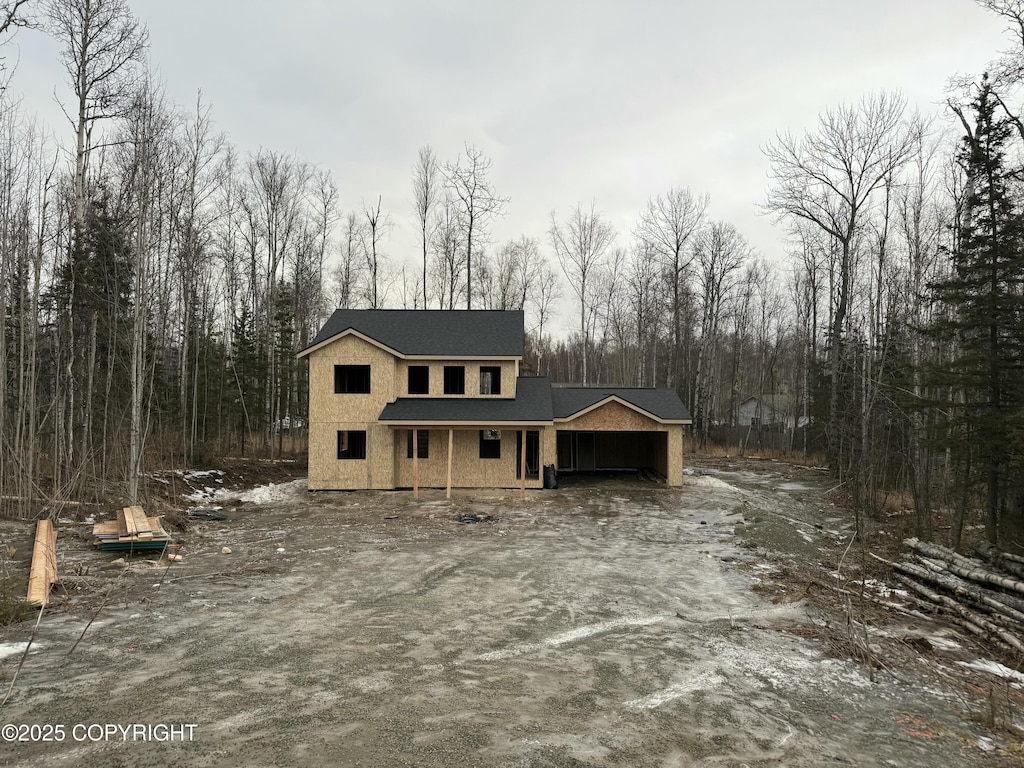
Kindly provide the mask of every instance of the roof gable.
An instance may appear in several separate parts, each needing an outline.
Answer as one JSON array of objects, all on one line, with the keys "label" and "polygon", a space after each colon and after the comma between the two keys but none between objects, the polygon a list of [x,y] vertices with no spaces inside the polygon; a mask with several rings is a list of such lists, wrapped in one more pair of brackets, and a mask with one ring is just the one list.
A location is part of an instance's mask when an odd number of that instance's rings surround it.
[{"label": "roof gable", "polygon": [[666,388],[586,387],[553,387],[552,392],[552,401],[555,420],[567,420],[593,410],[609,402],[617,402],[657,421],[667,422],[690,423],[691,417],[674,390]]},{"label": "roof gable", "polygon": [[347,332],[352,332],[404,357],[409,356],[461,358],[521,358],[523,353],[524,329],[524,315],[523,311],[474,310],[350,310],[340,309],[335,311],[307,348],[298,354],[302,357]]}]

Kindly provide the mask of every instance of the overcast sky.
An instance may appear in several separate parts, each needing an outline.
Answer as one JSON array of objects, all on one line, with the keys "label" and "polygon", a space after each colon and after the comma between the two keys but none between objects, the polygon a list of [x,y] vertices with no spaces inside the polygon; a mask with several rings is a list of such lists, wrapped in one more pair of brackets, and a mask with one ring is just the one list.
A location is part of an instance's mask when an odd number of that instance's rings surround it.
[{"label": "overcast sky", "polygon": [[[263,148],[294,154],[332,170],[346,210],[380,194],[396,225],[385,250],[396,259],[416,259],[416,232],[411,201],[411,170],[418,148],[429,143],[442,160],[454,160],[468,141],[494,159],[493,181],[498,193],[511,198],[506,216],[491,227],[494,243],[523,234],[539,238],[548,254],[547,217],[552,208],[563,216],[574,203],[594,200],[618,230],[618,244],[628,246],[637,214],[648,198],[675,185],[711,195],[711,216],[734,223],[764,256],[780,258],[784,233],[756,210],[765,193],[767,165],[760,149],[779,131],[811,127],[822,109],[882,89],[898,89],[925,112],[937,110],[950,74],[979,72],[1007,42],[1000,21],[968,0],[768,0],[569,2],[454,0],[357,3],[327,0],[134,0],[130,6],[151,32],[150,58],[176,102],[190,105],[201,88],[217,126],[242,152]],[[12,88],[70,144],[73,133],[53,104],[53,92],[70,101],[54,42],[23,32],[16,40],[19,61]]]}]

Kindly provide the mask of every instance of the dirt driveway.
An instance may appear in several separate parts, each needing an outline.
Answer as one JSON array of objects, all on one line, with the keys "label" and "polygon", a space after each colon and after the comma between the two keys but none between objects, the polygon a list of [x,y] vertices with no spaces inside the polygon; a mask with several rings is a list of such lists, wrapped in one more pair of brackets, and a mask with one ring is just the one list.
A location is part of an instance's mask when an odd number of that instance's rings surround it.
[{"label": "dirt driveway", "polygon": [[[73,534],[85,524],[62,526],[61,572],[81,587],[45,616],[0,722],[64,727],[63,739],[4,743],[0,751],[4,765],[203,766],[359,765],[366,766],[976,766],[991,758],[982,728],[964,717],[962,694],[907,672],[902,683],[882,674],[872,683],[861,666],[829,657],[821,644],[801,636],[813,611],[799,601],[768,602],[753,587],[778,567],[768,545],[752,548],[750,534],[761,524],[788,557],[843,535],[843,519],[822,511],[823,478],[811,471],[778,477],[766,470],[697,469],[682,490],[617,481],[529,494],[467,493],[450,502],[434,491],[415,501],[406,493],[307,494],[301,480],[257,490],[184,538],[186,561],[169,569],[137,559],[126,568]],[[31,625],[5,631],[3,673],[9,682]],[[67,654],[107,594],[106,602],[71,657]],[[452,518],[469,513],[490,522],[460,523]],[[153,727],[112,731],[106,725]]]}]

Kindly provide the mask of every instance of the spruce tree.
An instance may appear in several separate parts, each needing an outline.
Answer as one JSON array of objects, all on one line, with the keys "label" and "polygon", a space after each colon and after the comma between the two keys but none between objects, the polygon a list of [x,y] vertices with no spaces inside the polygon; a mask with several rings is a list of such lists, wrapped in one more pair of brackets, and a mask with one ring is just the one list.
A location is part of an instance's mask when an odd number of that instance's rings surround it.
[{"label": "spruce tree", "polygon": [[948,365],[935,376],[951,395],[942,406],[950,419],[946,444],[977,471],[974,477],[966,479],[985,489],[986,535],[994,544],[1008,525],[1019,530],[1022,521],[1018,502],[1021,482],[1013,473],[1021,467],[1020,419],[1024,402],[1024,325],[1022,321],[1022,286],[1024,282],[1024,220],[1021,209],[1020,168],[1010,166],[1008,155],[1015,128],[1010,118],[1004,114],[988,79],[984,77],[970,106],[971,120],[963,120],[968,130],[957,158],[968,180],[957,250],[951,253],[952,270],[947,279],[933,285],[935,298],[948,308],[944,319],[933,329],[936,335],[953,345],[954,353]]}]

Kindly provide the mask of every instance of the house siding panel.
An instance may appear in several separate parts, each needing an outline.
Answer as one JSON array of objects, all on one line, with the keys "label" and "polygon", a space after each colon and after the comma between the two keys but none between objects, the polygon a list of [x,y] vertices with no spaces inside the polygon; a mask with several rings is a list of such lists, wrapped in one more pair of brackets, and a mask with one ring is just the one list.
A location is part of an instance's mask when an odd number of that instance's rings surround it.
[{"label": "house siding panel", "polygon": [[559,428],[581,431],[667,431],[669,425],[664,425],[649,418],[628,407],[616,402],[610,402],[567,422],[559,424]]},{"label": "house siding panel", "polygon": [[[385,489],[394,487],[394,466],[390,430],[376,421],[381,411],[396,395],[396,359],[389,353],[355,336],[344,336],[312,354],[310,359],[309,488],[315,490],[338,488],[362,488]],[[334,389],[334,368],[336,364],[371,365],[371,390],[369,394],[335,394]],[[337,434],[338,430],[367,430],[367,456],[365,460],[338,460],[336,456]]]},{"label": "house siding panel", "polygon": [[[516,429],[501,429],[501,457],[497,459],[479,459],[479,429],[455,430],[453,439],[452,487],[474,488],[483,487],[510,488],[519,487],[520,481],[516,475]],[[430,430],[430,458],[419,460],[419,487],[445,488],[447,484],[448,429]],[[405,449],[397,446],[405,446],[406,430],[397,429],[394,454],[396,487],[413,487],[413,460],[406,457]],[[527,478],[526,488],[541,488],[542,476],[532,480]],[[544,431],[554,433],[553,429],[542,430],[541,443],[541,461],[544,462]]]}]

